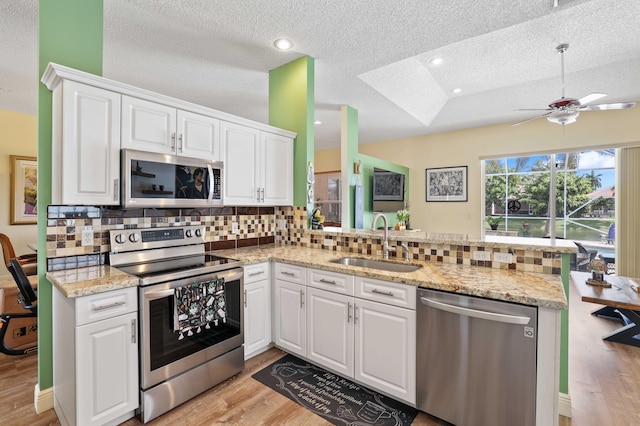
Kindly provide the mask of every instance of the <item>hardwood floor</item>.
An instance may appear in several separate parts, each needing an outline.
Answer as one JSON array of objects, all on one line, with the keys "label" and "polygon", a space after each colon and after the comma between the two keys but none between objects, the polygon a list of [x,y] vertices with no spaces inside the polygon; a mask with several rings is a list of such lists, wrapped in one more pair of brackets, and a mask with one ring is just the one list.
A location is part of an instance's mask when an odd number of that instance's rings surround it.
[{"label": "hardwood floor", "polygon": [[[570,295],[570,391],[573,409],[571,419],[560,417],[560,426],[628,426],[640,424],[640,348],[602,341],[601,336],[618,327],[618,323],[589,315],[599,306],[581,302],[573,290]],[[252,374],[285,354],[276,348],[247,361],[243,372],[147,424],[155,426],[168,425],[270,425],[274,424],[291,425],[328,425],[328,422],[251,378]],[[33,394],[37,373],[37,357],[33,355],[10,357],[0,353],[0,425],[39,426],[59,424],[53,409],[36,416],[33,407]],[[414,421],[414,425],[435,426],[443,423],[421,412]],[[122,424],[126,426],[136,426],[142,424],[136,418]]]}]

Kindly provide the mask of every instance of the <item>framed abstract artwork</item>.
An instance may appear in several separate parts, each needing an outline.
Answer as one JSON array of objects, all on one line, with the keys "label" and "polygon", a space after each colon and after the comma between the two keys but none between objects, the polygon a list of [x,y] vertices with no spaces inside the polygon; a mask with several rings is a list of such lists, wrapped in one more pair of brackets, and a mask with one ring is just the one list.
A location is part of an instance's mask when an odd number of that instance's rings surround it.
[{"label": "framed abstract artwork", "polygon": [[36,224],[37,220],[37,159],[34,157],[18,156],[10,155],[10,225],[32,224]]}]

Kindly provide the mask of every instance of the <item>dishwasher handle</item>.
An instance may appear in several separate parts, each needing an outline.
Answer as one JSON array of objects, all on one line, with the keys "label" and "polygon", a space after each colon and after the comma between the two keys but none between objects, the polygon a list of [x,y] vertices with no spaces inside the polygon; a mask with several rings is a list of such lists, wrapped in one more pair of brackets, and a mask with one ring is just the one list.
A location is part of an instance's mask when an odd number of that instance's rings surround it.
[{"label": "dishwasher handle", "polygon": [[419,297],[422,303],[433,308],[453,313],[487,320],[513,324],[517,324],[526,325],[530,322],[530,318],[525,316],[519,316],[496,313],[478,310],[447,304],[423,297]]}]

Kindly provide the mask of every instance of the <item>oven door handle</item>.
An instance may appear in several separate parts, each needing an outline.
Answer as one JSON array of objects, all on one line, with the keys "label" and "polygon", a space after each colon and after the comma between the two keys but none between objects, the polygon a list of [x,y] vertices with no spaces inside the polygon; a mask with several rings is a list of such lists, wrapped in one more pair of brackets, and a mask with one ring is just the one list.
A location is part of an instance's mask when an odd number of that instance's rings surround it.
[{"label": "oven door handle", "polygon": [[[213,275],[208,278],[198,282],[202,282],[214,279],[225,279],[225,281],[229,282],[237,280],[242,280],[244,276],[243,268],[237,268],[221,272]],[[167,289],[159,290],[153,290],[143,293],[144,300],[154,300],[162,298],[167,297],[173,296],[176,288],[181,286],[178,286]]]}]

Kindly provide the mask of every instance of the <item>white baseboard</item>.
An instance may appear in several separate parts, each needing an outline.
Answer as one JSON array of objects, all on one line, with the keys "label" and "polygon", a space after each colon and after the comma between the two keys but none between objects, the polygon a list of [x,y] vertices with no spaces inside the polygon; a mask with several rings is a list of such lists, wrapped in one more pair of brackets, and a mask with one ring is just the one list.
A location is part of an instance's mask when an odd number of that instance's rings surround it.
[{"label": "white baseboard", "polygon": [[53,388],[51,387],[41,391],[39,387],[39,383],[36,383],[34,391],[34,404],[36,413],[39,414],[50,409],[54,408],[53,392]]},{"label": "white baseboard", "polygon": [[571,399],[569,395],[563,393],[559,393],[558,400],[558,414],[566,417],[571,418]]}]

